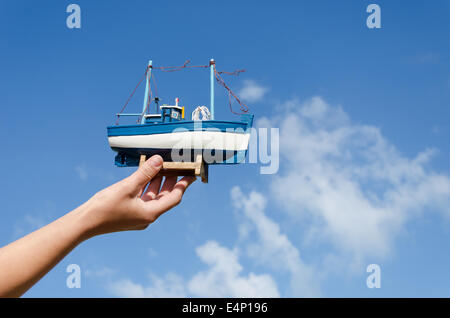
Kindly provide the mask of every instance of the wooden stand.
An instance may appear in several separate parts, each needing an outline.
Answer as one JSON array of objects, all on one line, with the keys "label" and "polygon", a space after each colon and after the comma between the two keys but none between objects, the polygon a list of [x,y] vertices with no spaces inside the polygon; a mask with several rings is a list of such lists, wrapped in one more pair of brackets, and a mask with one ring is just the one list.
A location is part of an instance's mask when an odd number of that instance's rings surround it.
[{"label": "wooden stand", "polygon": [[[158,176],[200,176],[203,183],[208,183],[208,165],[203,162],[202,155],[198,154],[196,158],[195,162],[164,162],[161,170],[158,174]],[[140,167],[147,160],[146,155],[141,155],[139,165]]]}]

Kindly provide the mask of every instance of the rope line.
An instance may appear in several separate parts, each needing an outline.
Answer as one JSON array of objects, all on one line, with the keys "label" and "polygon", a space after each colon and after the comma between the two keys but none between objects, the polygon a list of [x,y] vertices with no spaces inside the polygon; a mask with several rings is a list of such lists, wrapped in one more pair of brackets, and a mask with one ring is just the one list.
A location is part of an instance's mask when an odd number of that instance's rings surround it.
[{"label": "rope line", "polygon": [[[248,112],[249,110],[248,106],[240,100],[238,96],[232,91],[222,78],[221,74],[232,75],[236,76],[245,71],[244,69],[236,70],[232,72],[221,71],[217,71],[214,64],[213,68],[214,70],[214,75],[217,82],[219,84],[227,90],[228,94],[229,105],[230,111],[234,114],[238,115],[243,114]],[[134,95],[137,89],[146,77],[149,70],[151,68],[154,70],[160,70],[164,72],[172,72],[179,71],[186,68],[207,68],[211,65],[189,65],[190,60],[186,60],[184,64],[180,66],[164,66],[156,67],[148,66],[144,74],[126,101],[124,105],[120,111],[117,115],[116,125],[118,125],[120,116],[123,112]],[[153,79],[153,83],[155,90],[156,96],[158,96],[158,92],[155,77],[153,73],[150,80],[148,80],[149,94],[144,112],[145,113],[148,109],[150,104],[153,99],[153,93],[151,87],[151,79]],[[232,96],[240,106],[240,113],[234,111],[232,107],[232,100]],[[142,116],[139,117],[138,122],[142,119]]]},{"label": "rope line", "polygon": [[156,80],[154,74],[153,74],[152,78],[154,87],[155,89],[155,94],[157,98],[159,96],[157,87]]},{"label": "rope line", "polygon": [[117,113],[116,125],[120,124],[119,123],[120,114],[124,111],[131,99],[135,93],[137,89],[145,78],[148,72],[148,69],[151,67],[147,67],[145,72],[136,86],[129,97],[128,98],[124,105],[118,114]]},{"label": "rope line", "polygon": [[[248,106],[241,101],[237,96],[226,84],[220,75],[220,72],[216,71],[216,70],[214,66],[215,79],[216,77],[217,82],[227,90],[229,94],[229,103],[230,111],[234,114],[238,115],[243,114],[248,112],[249,110]],[[232,110],[231,99],[230,95],[234,97],[234,98],[240,106],[241,113],[238,113]],[[227,74],[231,74],[236,75],[240,73],[242,71],[234,71],[236,72],[228,73],[224,73]]]},{"label": "rope line", "polygon": [[160,70],[164,72],[172,72],[179,71],[185,68],[206,68],[210,66],[206,65],[188,65],[190,62],[190,60],[186,60],[184,64],[180,66],[176,66],[158,67],[154,67],[154,69],[156,69]]},{"label": "rope line", "polygon": [[221,74],[234,75],[239,75],[240,73],[245,72],[245,69],[239,69],[241,70],[236,70],[232,72],[221,71],[217,73]]}]

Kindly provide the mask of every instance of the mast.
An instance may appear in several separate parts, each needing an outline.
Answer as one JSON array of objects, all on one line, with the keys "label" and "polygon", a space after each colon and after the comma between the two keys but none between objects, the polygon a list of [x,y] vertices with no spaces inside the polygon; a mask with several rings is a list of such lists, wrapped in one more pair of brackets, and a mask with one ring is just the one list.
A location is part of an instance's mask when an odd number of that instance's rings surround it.
[{"label": "mast", "polygon": [[212,59],[210,61],[210,106],[211,120],[214,120],[214,86],[215,68],[215,61],[216,60]]},{"label": "mast", "polygon": [[145,116],[147,105],[149,90],[150,80],[151,76],[152,64],[152,60],[149,60],[148,65],[148,69],[146,79],[146,86],[145,90],[143,106],[142,111],[141,120],[141,124],[144,124],[145,122]]}]

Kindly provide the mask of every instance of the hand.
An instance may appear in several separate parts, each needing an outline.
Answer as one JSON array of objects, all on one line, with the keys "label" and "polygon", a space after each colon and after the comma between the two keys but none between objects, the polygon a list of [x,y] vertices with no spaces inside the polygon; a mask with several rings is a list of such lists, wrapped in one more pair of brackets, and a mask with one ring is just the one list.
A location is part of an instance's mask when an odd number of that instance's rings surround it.
[{"label": "hand", "polygon": [[154,155],[143,164],[135,173],[123,180],[95,194],[90,200],[85,203],[84,216],[87,221],[89,232],[88,236],[93,236],[106,233],[129,230],[142,230],[152,223],[162,214],[180,203],[183,195],[188,186],[197,179],[194,177],[184,177],[177,183],[177,177],[166,177],[164,183],[161,188],[162,176],[155,177],[162,167],[163,161],[159,155]]},{"label": "hand", "polygon": [[95,235],[119,231],[144,229],[162,214],[179,203],[187,187],[195,181],[195,177],[185,177],[177,182],[177,177],[167,177],[161,187],[162,177],[155,177],[162,167],[163,161],[160,156],[156,155],[145,162],[135,173],[123,180],[97,193],[88,201],[79,207],[51,223],[0,249],[0,297],[16,297],[21,295],[42,277],[66,255],[81,242]]}]

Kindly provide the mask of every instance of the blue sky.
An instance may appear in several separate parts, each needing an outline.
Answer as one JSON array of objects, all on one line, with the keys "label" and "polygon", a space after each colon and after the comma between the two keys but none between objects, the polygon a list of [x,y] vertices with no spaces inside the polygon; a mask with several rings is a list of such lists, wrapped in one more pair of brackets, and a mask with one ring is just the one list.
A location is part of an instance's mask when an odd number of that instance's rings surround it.
[{"label": "blue sky", "polygon": [[[106,131],[142,74],[149,58],[157,65],[179,65],[189,58],[193,64],[206,64],[210,58],[216,58],[218,70],[247,69],[238,77],[225,79],[236,92],[260,88],[260,94],[246,100],[259,125],[280,128],[280,171],[273,175],[261,175],[258,163],[210,168],[210,184],[194,183],[180,205],[142,232],[118,233],[97,237],[79,246],[25,295],[31,297],[86,297],[178,295],[185,296],[239,296],[239,290],[252,295],[259,289],[278,296],[449,296],[450,234],[450,149],[449,145],[450,59],[450,2],[437,0],[431,5],[425,1],[375,1],[381,8],[382,29],[368,29],[366,8],[370,1],[131,1],[76,1],[81,8],[82,29],[66,28],[68,1],[25,2],[0,1],[0,132],[3,137],[2,157],[0,245],[6,244],[75,208],[96,192],[134,171],[113,166],[114,155],[107,144]],[[209,73],[204,70],[191,70],[169,74],[157,73],[158,90],[165,103],[179,96],[187,108],[209,103]],[[67,264],[79,264],[82,272],[82,289],[66,288]],[[366,288],[366,266],[371,263],[381,265],[381,289]],[[225,92],[217,86],[216,118],[231,119]],[[133,112],[141,110],[143,87],[127,108]]]}]

